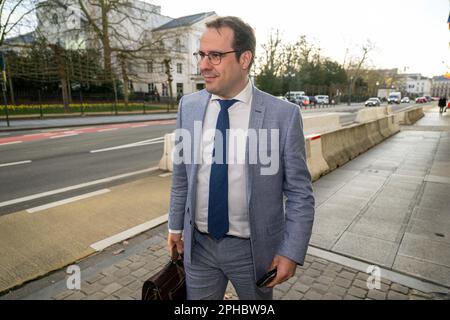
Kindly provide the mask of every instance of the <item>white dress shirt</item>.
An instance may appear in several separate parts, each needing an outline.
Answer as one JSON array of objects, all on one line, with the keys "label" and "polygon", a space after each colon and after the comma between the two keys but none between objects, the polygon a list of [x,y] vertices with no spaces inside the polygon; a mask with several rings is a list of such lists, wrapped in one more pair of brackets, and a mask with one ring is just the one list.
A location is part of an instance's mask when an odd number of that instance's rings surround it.
[{"label": "white dress shirt", "polygon": [[[226,234],[246,238],[250,238],[250,233],[247,198],[245,162],[246,140],[251,108],[253,86],[249,80],[245,88],[237,95],[233,99],[239,100],[228,109],[230,128],[230,135],[227,141],[229,148],[227,153],[228,165],[228,202],[229,232]],[[200,148],[200,153],[202,157],[197,176],[197,184],[195,225],[199,231],[208,233],[208,212],[209,186],[214,138],[217,120],[220,110],[220,106],[217,100],[222,98],[216,95],[212,95],[208,107],[207,107],[202,130],[202,142]],[[169,230],[169,232],[176,233],[180,233],[180,230]]]}]

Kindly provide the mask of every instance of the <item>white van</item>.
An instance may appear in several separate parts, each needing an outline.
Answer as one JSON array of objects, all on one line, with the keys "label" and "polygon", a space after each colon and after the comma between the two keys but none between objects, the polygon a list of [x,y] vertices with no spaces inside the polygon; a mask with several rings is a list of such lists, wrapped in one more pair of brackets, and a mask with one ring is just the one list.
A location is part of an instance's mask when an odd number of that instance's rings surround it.
[{"label": "white van", "polygon": [[328,105],[329,103],[329,96],[327,95],[317,95],[315,96],[317,103],[317,104]]},{"label": "white van", "polygon": [[305,92],[303,91],[291,91],[287,93],[286,94],[285,96],[287,100],[294,103],[298,103],[301,97],[305,95]]}]

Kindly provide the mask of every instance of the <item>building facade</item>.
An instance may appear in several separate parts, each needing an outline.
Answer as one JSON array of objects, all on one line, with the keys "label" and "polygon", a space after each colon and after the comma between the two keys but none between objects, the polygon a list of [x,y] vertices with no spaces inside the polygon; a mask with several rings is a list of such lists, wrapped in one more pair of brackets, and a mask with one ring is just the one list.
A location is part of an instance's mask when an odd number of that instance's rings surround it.
[{"label": "building facade", "polygon": [[[161,14],[161,7],[138,0],[123,1],[124,10],[108,10],[108,36],[110,47],[112,48],[111,63],[113,71],[123,86],[127,86],[129,92],[149,94],[155,94],[159,97],[169,97],[171,91],[174,98],[200,90],[204,88],[204,81],[200,74],[193,52],[198,51],[201,34],[205,31],[205,23],[217,16],[215,12],[200,13],[174,19]],[[42,2],[37,6],[36,13],[38,24],[35,31],[26,35],[26,39],[29,43],[31,38],[43,37],[51,44],[55,44],[67,50],[81,50],[94,48],[102,52],[102,43],[99,39],[99,34],[88,20],[93,20],[97,26],[102,26],[102,8],[98,5],[91,5],[89,1],[84,2],[86,7],[81,8],[77,0],[64,0],[56,1],[48,0]],[[10,44],[23,43],[25,36],[20,36],[9,40]]]},{"label": "building facade", "polygon": [[431,92],[433,97],[445,97],[450,98],[450,79],[443,76],[436,76],[432,78],[432,88]]}]

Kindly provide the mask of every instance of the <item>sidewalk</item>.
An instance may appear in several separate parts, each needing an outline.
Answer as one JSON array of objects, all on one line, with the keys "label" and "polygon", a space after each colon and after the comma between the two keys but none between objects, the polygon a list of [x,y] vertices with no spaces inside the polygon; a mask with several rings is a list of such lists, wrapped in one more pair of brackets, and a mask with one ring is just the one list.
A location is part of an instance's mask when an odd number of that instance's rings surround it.
[{"label": "sidewalk", "polygon": [[[298,268],[295,277],[274,289],[275,299],[449,299],[450,275],[450,180],[450,113],[439,115],[435,106],[426,111],[425,117],[412,126],[402,128],[401,132],[317,181],[313,185],[316,197],[316,215],[312,237],[305,265]],[[41,279],[32,282],[1,297],[3,299],[139,299],[143,281],[162,267],[169,259],[166,247],[167,223],[130,239],[116,244],[95,255],[76,263],[81,269],[81,290],[68,290],[66,286],[67,275],[64,268]],[[368,290],[366,268],[372,264],[381,267],[381,288]],[[233,289],[229,286],[226,299],[237,299]]]},{"label": "sidewalk", "polygon": [[95,125],[112,124],[138,122],[156,120],[161,120],[176,119],[176,112],[172,112],[168,113],[154,113],[148,114],[120,115],[116,116],[112,115],[108,116],[94,116],[57,118],[51,119],[43,119],[13,120],[10,119],[10,127],[7,127],[6,121],[4,118],[0,123],[0,132],[47,129],[50,128],[59,128],[74,127]]}]

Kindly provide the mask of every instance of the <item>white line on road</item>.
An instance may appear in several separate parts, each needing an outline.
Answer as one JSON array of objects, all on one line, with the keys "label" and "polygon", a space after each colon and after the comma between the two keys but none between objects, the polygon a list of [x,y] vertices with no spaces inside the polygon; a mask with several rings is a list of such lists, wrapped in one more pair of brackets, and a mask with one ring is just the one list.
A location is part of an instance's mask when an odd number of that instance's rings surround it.
[{"label": "white line on road", "polygon": [[18,162],[8,163],[0,164],[0,167],[4,167],[18,165],[31,163],[33,161],[29,160],[25,160],[27,161],[22,161]]},{"label": "white line on road", "polygon": [[129,148],[142,146],[149,145],[153,144],[164,143],[164,137],[165,136],[152,139],[142,141],[124,145],[109,148],[94,150],[90,151],[90,153],[96,153],[110,151],[124,149]]},{"label": "white line on road", "polygon": [[55,207],[66,204],[71,203],[76,201],[93,197],[99,195],[107,193],[111,191],[110,189],[103,189],[97,191],[70,198],[69,198],[51,203],[33,208],[27,210],[28,213],[33,213],[41,211]]},{"label": "white line on road", "polygon": [[132,176],[155,171],[159,169],[158,167],[154,167],[142,170],[124,174],[102,179],[80,184],[64,188],[58,189],[37,194],[24,197],[2,202],[0,202],[0,207],[11,205],[28,201],[44,197],[61,193],[74,190],[79,189],[90,186],[108,182]]},{"label": "white line on road", "polygon": [[64,138],[65,137],[77,136],[79,134],[66,134],[68,135],[53,136],[50,137],[50,139]]},{"label": "white line on road", "polygon": [[155,227],[167,222],[168,220],[168,214],[159,217],[137,226],[132,228],[100,241],[89,246],[96,251],[101,251],[110,246],[114,244],[125,240],[133,237],[138,234],[142,233]]},{"label": "white line on road", "polygon": [[97,131],[99,132],[105,132],[118,130],[120,128],[107,128],[109,129],[103,129]]},{"label": "white line on road", "polygon": [[1,143],[0,146],[5,145],[9,145],[22,143],[24,141],[13,141],[15,142]]}]

